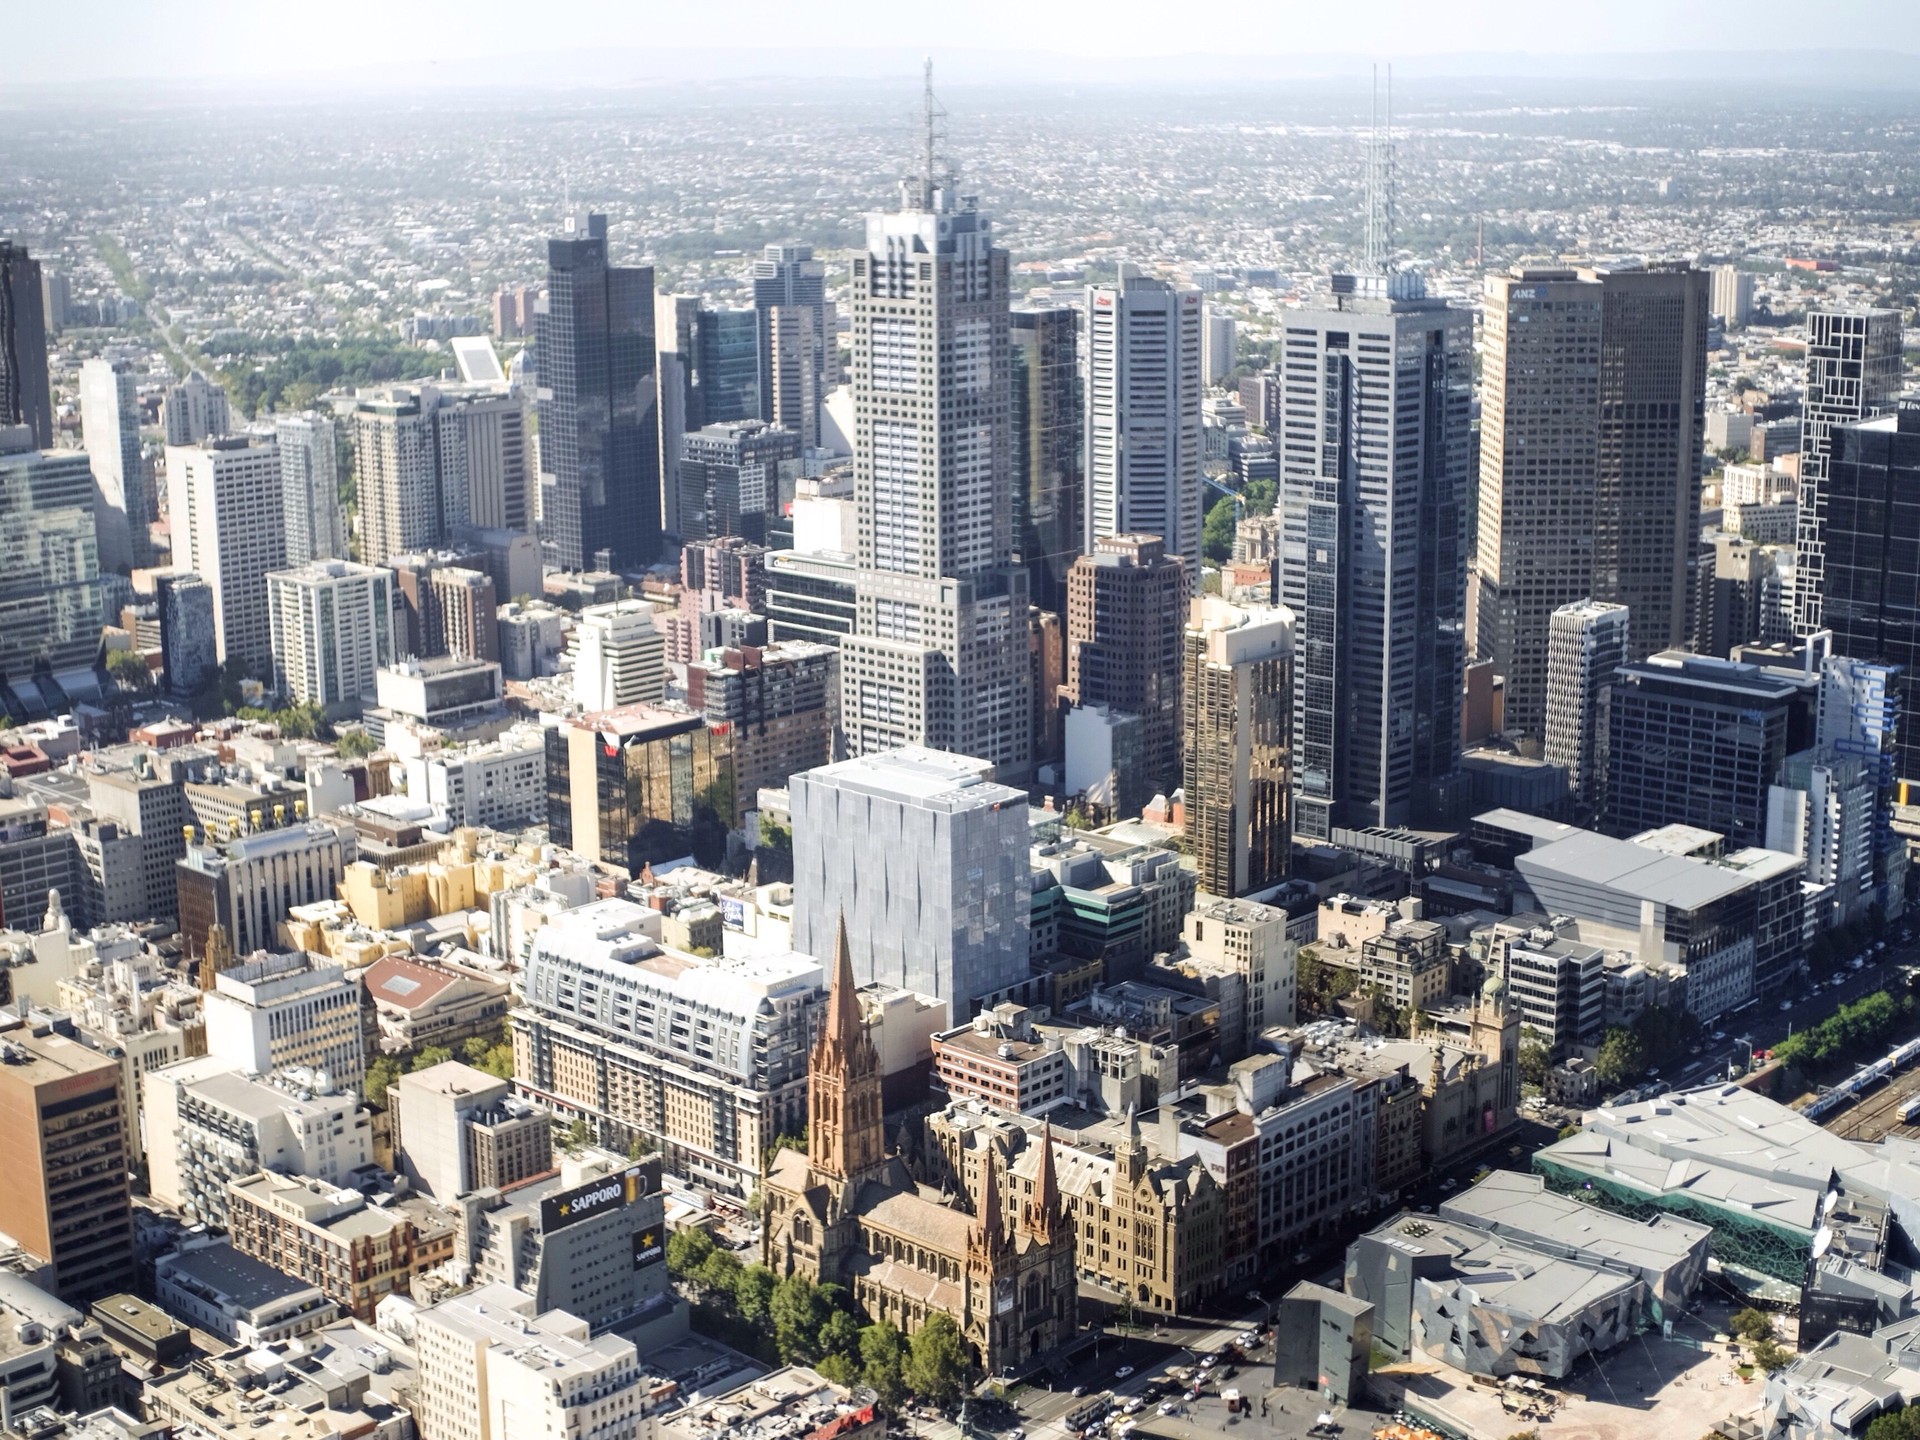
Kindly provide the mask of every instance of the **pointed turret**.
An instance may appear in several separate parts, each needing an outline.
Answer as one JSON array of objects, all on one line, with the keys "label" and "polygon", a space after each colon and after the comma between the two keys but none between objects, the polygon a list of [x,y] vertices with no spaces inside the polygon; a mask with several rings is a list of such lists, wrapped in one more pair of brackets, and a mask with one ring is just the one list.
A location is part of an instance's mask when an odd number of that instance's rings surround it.
[{"label": "pointed turret", "polygon": [[879,1059],[863,1021],[843,914],[836,935],[833,968],[823,1025],[809,1060],[809,1158],[816,1170],[845,1181],[875,1174],[885,1163]]},{"label": "pointed turret", "polygon": [[1050,1122],[1043,1122],[1043,1131],[1040,1140],[1040,1159],[1033,1192],[1023,1218],[1023,1228],[1038,1239],[1048,1243],[1059,1231],[1061,1220],[1061,1196],[1056,1174],[1052,1145]]},{"label": "pointed turret", "polygon": [[845,1053],[850,1053],[857,1042],[865,1038],[844,916],[842,912],[837,925],[834,957],[824,1038]]},{"label": "pointed turret", "polygon": [[1137,1115],[1131,1103],[1127,1109],[1123,1134],[1115,1146],[1115,1156],[1118,1170],[1124,1177],[1129,1185],[1137,1184],[1145,1169],[1145,1155]]},{"label": "pointed turret", "polygon": [[984,1172],[982,1188],[969,1247],[976,1255],[998,1256],[1006,1249],[1008,1238],[1003,1218],[999,1191],[998,1170],[991,1153],[983,1158]]}]

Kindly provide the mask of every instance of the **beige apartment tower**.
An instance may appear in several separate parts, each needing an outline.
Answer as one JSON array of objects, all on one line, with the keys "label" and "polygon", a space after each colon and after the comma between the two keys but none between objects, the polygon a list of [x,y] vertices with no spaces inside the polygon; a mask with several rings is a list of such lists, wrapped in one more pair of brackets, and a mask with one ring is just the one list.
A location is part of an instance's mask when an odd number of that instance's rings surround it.
[{"label": "beige apartment tower", "polygon": [[1289,873],[1291,837],[1290,792],[1294,616],[1285,607],[1241,607],[1208,595],[1193,600],[1184,637],[1184,780],[1187,835],[1196,857],[1200,891],[1227,899],[1274,886]]}]

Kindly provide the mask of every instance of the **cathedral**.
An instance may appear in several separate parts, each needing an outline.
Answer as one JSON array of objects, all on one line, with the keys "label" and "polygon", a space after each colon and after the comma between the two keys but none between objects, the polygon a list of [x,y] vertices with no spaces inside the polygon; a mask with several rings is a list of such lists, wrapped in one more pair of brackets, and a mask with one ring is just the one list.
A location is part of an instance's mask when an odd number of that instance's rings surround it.
[{"label": "cathedral", "polygon": [[953,1318],[981,1368],[992,1376],[1017,1368],[1074,1337],[1077,1293],[1073,1224],[1066,1218],[1050,1145],[1042,1144],[1028,1201],[1010,1216],[1002,1200],[1004,1178],[992,1163],[983,1167],[972,1214],[919,1188],[884,1143],[879,1057],[863,1025],[843,920],[837,935],[826,1021],[810,1055],[808,1153],[782,1149],[765,1182],[765,1261],[773,1271],[845,1286],[868,1321],[887,1320],[910,1335],[936,1310]]}]

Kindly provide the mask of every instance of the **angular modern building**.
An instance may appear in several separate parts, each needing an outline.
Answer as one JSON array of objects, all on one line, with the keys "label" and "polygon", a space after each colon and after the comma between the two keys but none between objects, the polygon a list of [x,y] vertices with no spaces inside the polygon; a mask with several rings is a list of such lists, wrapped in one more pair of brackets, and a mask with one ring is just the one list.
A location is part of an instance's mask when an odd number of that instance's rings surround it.
[{"label": "angular modern building", "polygon": [[1184,621],[1189,583],[1183,562],[1168,553],[1159,536],[1122,534],[1098,538],[1089,553],[1074,560],[1067,577],[1065,680],[1058,697],[1042,696],[1040,702],[1106,706],[1141,719],[1140,781],[1170,791],[1180,777]]},{"label": "angular modern building", "polygon": [[53,445],[55,415],[51,401],[41,265],[20,245],[0,240],[0,427],[27,426],[32,446],[45,450]]},{"label": "angular modern building", "polygon": [[93,479],[87,456],[80,452],[49,452],[32,448],[27,427],[0,427],[0,549],[9,559],[0,576],[0,672],[17,683],[43,666],[55,672],[93,665],[99,653],[104,610],[93,510]]},{"label": "angular modern building", "polygon": [[794,945],[805,954],[828,955],[843,919],[858,980],[896,985],[947,1004],[954,1024],[971,1017],[975,1001],[1024,981],[1028,974],[1031,883],[1026,793],[988,779],[991,767],[983,759],[908,747],[831,764],[793,776],[788,790],[794,837]]},{"label": "angular modern building", "polygon": [[1766,835],[1768,791],[1787,756],[1805,747],[1812,740],[1815,680],[1811,676],[1667,650],[1617,670],[1608,706],[1608,763],[1603,828],[1622,837],[1677,823],[1717,832],[1736,846],[1763,844]]},{"label": "angular modern building", "polygon": [[904,186],[900,211],[868,215],[865,248],[853,257],[850,290],[858,563],[854,632],[843,641],[843,712],[850,749],[857,755],[917,745],[982,758],[1000,775],[1024,781],[1031,767],[1033,685],[1027,633],[1028,571],[1014,561],[1008,254],[993,243],[990,217],[931,174]]},{"label": "angular modern building", "polygon": [[[1826,475],[1821,486],[1822,624],[1833,633],[1832,654],[1898,668],[1888,679],[1901,717],[1920,717],[1920,509],[1912,500],[1920,491],[1920,408],[1904,407],[1896,413],[1830,429],[1824,440]],[[1920,779],[1920,723],[1898,724],[1892,758],[1895,779]]]},{"label": "angular modern building", "polygon": [[1200,534],[1204,507],[1201,478],[1202,292],[1142,276],[1129,276],[1111,285],[1090,286],[1087,295],[1086,459],[1088,487],[1085,549],[1103,535],[1159,534],[1169,553],[1184,561],[1189,584],[1197,586],[1201,560]]},{"label": "angular modern building", "polygon": [[160,625],[162,663],[167,691],[176,698],[189,699],[197,695],[219,666],[215,627],[215,600],[212,587],[193,572],[175,572],[156,576],[155,583]]},{"label": "angular modern building", "polygon": [[708,724],[702,715],[680,708],[637,703],[575,717],[546,730],[547,822],[553,843],[637,874],[647,863],[693,855],[703,864],[716,865],[724,858],[727,831],[736,821],[736,784],[730,734]]},{"label": "angular modern building", "polygon": [[1183,685],[1184,695],[1183,768],[1187,833],[1196,858],[1200,889],[1228,899],[1275,885],[1289,874],[1292,832],[1290,800],[1294,775],[1291,721],[1297,673],[1295,616],[1284,607],[1239,607],[1212,596],[1195,597],[1184,635]]},{"label": "angular modern building", "polygon": [[[1825,615],[1827,529],[1830,497],[1828,485],[1835,445],[1834,431],[1890,410],[1899,400],[1903,378],[1902,318],[1895,310],[1813,309],[1807,315],[1807,367],[1800,450],[1800,498],[1797,523],[1795,586],[1795,631],[1806,636],[1828,625]],[[1855,654],[1842,646],[1838,653]]]},{"label": "angular modern building", "polygon": [[829,385],[837,376],[837,337],[833,309],[825,297],[825,264],[814,258],[812,246],[771,244],[754,263],[752,277],[754,305],[758,329],[759,417],[796,433],[804,450],[820,444],[820,408]]},{"label": "angular modern building", "polygon": [[1692,634],[1693,578],[1697,564],[1709,274],[1684,263],[1573,269],[1529,267],[1486,279],[1486,349],[1482,395],[1478,524],[1472,603],[1475,651],[1506,677],[1506,725],[1535,740],[1545,735],[1551,618],[1558,609],[1585,600],[1626,605],[1633,614],[1631,659],[1686,643]]},{"label": "angular modern building", "polygon": [[803,446],[799,432],[751,419],[710,424],[684,435],[678,467],[680,535],[684,541],[696,543],[733,535],[757,543],[766,542],[769,521],[781,504],[780,479],[782,465],[798,461]]},{"label": "angular modern building", "polygon": [[79,377],[84,442],[95,480],[94,508],[103,568],[123,574],[136,564],[148,564],[151,527],[156,515],[152,475],[142,451],[137,379],[129,362],[95,358],[83,363]]},{"label": "angular modern building", "polygon": [[651,268],[611,265],[605,215],[569,216],[566,232],[548,243],[548,304],[538,323],[540,457],[551,484],[543,478],[542,537],[553,565],[570,570],[586,568],[603,549],[616,569],[637,569],[657,558],[660,542],[662,509],[657,409],[653,272]]},{"label": "angular modern building", "polygon": [[1281,359],[1279,596],[1298,626],[1292,697],[1293,828],[1303,837],[1326,840],[1338,828],[1414,826],[1452,814],[1458,787],[1459,707],[1464,663],[1465,501],[1469,488],[1472,322],[1470,312],[1427,297],[1416,274],[1333,275],[1329,294],[1313,308],[1286,312]]},{"label": "angular modern building", "polygon": [[1085,480],[1083,406],[1079,359],[1079,312],[1070,306],[1038,310],[1016,310],[1011,315],[1011,356],[1013,464],[1013,498],[1016,509],[1015,555],[1028,570],[1030,595],[1035,606],[1059,614],[1066,604],[1066,573],[1084,546]]}]

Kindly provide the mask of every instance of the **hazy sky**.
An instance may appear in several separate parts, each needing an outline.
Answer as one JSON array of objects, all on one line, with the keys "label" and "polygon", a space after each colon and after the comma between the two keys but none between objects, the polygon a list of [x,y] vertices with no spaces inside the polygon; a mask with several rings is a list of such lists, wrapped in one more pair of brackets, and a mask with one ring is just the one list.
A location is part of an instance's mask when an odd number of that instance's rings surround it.
[{"label": "hazy sky", "polygon": [[420,68],[580,48],[894,48],[1061,52],[1093,57],[1137,57],[1166,52],[1281,56],[1338,53],[1400,57],[1467,52],[1581,53],[1692,50],[1796,50],[1808,47],[1920,49],[1920,20],[1914,0],[1598,0],[1560,7],[1529,0],[1264,0],[1209,6],[1130,0],[676,0],[169,0],[8,0],[6,84],[153,76],[192,79]]}]

